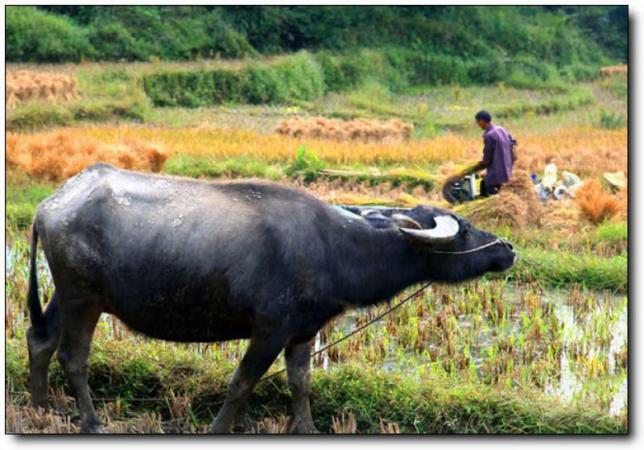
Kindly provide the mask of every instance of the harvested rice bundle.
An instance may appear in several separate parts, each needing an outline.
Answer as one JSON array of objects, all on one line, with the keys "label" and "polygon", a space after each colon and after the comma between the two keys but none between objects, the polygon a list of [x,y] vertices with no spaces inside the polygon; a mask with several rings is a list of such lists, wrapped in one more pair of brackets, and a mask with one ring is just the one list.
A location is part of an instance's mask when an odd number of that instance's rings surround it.
[{"label": "harvested rice bundle", "polygon": [[513,171],[511,180],[501,188],[501,192],[507,192],[515,194],[524,201],[527,209],[527,217],[530,222],[535,225],[539,225],[542,214],[542,205],[539,199],[533,183],[527,171],[521,169],[517,169]]},{"label": "harvested rice bundle", "polygon": [[339,119],[330,119],[322,117],[303,118],[295,117],[281,122],[275,130],[279,134],[296,137],[306,137],[336,140],[361,140],[367,142],[378,142],[388,140],[408,140],[413,130],[413,125],[394,119],[386,121],[360,118],[348,121]]},{"label": "harvested rice bundle", "polygon": [[8,72],[6,80],[6,103],[8,107],[14,107],[19,103],[29,100],[36,99],[48,101],[68,101],[78,98],[76,79],[70,75],[59,74],[41,73],[30,71],[19,71],[17,72]]},{"label": "harvested rice bundle", "polygon": [[549,201],[543,208],[543,212],[541,216],[541,226],[544,228],[573,233],[579,231],[581,226],[582,216],[581,210],[578,204],[573,199],[564,199],[556,201]]},{"label": "harvested rice bundle", "polygon": [[625,63],[620,65],[617,65],[601,67],[599,71],[600,76],[604,77],[608,77],[613,76],[619,74],[628,74],[628,67]]},{"label": "harvested rice bundle", "polygon": [[7,158],[10,162],[9,167],[17,168],[37,178],[53,181],[60,181],[71,177],[90,165],[97,162],[106,162],[125,169],[143,170],[156,172],[160,171],[168,155],[166,151],[155,145],[130,138],[113,145],[105,144],[93,139],[85,138],[78,139],[65,132],[59,132],[54,134],[43,137],[12,135],[8,138]]},{"label": "harvested rice bundle", "polygon": [[479,227],[488,228],[495,228],[507,226],[517,229],[522,228],[528,223],[529,215],[528,207],[525,201],[516,194],[510,191],[502,191],[496,195],[460,205],[455,208],[456,212],[464,216]]}]

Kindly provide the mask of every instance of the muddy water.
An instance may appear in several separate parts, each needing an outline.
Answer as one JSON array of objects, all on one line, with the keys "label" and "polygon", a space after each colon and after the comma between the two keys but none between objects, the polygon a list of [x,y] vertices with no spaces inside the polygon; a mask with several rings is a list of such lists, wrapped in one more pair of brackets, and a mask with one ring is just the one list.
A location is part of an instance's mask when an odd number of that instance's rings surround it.
[{"label": "muddy water", "polygon": [[[583,295],[593,307],[582,313],[576,313],[572,302],[573,292],[565,289],[547,290],[539,291],[542,303],[552,307],[547,309],[556,316],[562,337],[562,350],[560,354],[556,375],[550,377],[542,388],[545,394],[559,399],[564,402],[570,402],[577,398],[594,398],[597,393],[593,389],[609,389],[610,401],[606,412],[612,415],[621,415],[627,406],[628,391],[626,368],[617,360],[627,349],[627,326],[628,310],[626,297],[608,292],[588,292]],[[487,326],[483,317],[484,326],[479,329],[478,343],[470,348],[472,364],[480,371],[489,357],[489,350],[498,338],[507,338],[510,334],[516,339],[521,333],[526,310],[522,308],[521,296],[526,290],[509,285],[503,289],[503,300],[514,304],[517,308],[503,328],[501,333],[491,325]],[[419,367],[432,365],[432,360],[426,353],[407,348],[389,334],[387,354],[381,364],[383,370],[416,373]],[[345,334],[353,330],[360,312],[355,311],[334,322],[335,333]],[[593,361],[595,359],[608,368],[601,374],[589,373],[589,369],[578,361]],[[462,330],[471,329],[476,318],[471,315],[458,316],[457,327]],[[324,353],[317,360],[317,366],[326,371],[333,363]],[[386,319],[372,325],[376,337],[388,332],[385,327]],[[315,343],[316,350],[327,344],[318,336]],[[601,327],[607,327],[603,337],[595,330]],[[442,344],[430,341],[425,344],[431,348]],[[430,327],[430,319],[424,318],[420,322]],[[609,343],[605,344],[607,334]],[[400,355],[410,356],[405,358]]]}]

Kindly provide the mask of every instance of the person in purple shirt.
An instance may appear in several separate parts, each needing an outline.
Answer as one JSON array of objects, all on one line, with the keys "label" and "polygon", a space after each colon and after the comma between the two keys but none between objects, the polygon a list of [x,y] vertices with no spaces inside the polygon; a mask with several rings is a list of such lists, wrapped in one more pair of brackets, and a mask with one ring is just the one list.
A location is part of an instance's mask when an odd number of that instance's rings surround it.
[{"label": "person in purple shirt", "polygon": [[507,183],[511,177],[513,164],[515,160],[514,149],[516,142],[508,131],[498,125],[493,125],[491,115],[489,112],[482,110],[475,115],[476,122],[479,127],[484,130],[483,136],[484,146],[482,160],[465,173],[474,173],[485,169],[486,173],[481,183],[481,196],[489,196],[497,193],[503,184]]}]

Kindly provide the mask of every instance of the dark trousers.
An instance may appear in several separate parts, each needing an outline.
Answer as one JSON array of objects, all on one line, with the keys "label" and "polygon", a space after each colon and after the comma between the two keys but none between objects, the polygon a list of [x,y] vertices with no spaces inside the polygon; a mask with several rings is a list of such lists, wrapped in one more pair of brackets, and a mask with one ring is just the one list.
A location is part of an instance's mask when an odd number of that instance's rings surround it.
[{"label": "dark trousers", "polygon": [[481,196],[484,197],[489,197],[489,196],[497,194],[500,188],[500,186],[496,185],[489,185],[487,184],[485,179],[483,179],[480,186],[481,192]]}]

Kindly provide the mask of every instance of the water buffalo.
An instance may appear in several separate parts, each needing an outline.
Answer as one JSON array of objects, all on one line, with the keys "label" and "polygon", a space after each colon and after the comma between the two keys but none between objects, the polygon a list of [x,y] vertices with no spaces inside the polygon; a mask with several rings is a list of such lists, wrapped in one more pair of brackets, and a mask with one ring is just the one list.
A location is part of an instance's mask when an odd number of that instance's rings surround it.
[{"label": "water buffalo", "polygon": [[[36,406],[46,405],[48,365],[56,349],[79,406],[82,433],[103,431],[91,400],[87,379],[87,361],[95,325],[103,312],[115,315],[129,327],[153,338],[185,342],[210,342],[250,338],[249,347],[229,385],[226,400],[210,427],[212,433],[230,433],[237,412],[261,377],[284,348],[289,386],[293,395],[293,432],[315,432],[309,404],[311,341],[324,324],[347,309],[364,307],[386,301],[404,288],[422,281],[456,282],[509,268],[516,257],[509,243],[471,226],[466,220],[447,211],[424,206],[408,209],[365,210],[358,208],[340,210],[296,189],[261,181],[210,182],[137,173],[97,163],[72,178],[38,207],[33,226],[28,304],[32,325],[27,334],[32,402]],[[39,236],[54,280],[55,292],[43,312],[38,295],[36,254]]]}]

